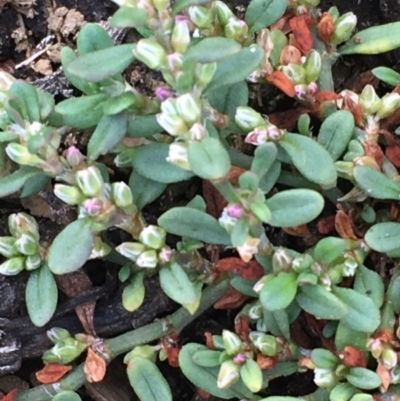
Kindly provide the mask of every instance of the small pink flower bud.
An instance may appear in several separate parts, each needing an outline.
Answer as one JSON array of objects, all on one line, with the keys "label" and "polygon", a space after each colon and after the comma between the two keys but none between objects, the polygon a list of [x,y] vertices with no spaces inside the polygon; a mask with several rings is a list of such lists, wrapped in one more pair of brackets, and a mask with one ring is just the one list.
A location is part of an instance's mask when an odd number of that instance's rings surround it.
[{"label": "small pink flower bud", "polygon": [[300,84],[295,86],[295,93],[296,95],[299,99],[303,99],[305,96],[307,92],[308,87],[306,85]]},{"label": "small pink flower bud", "polygon": [[84,157],[78,148],[74,146],[70,146],[65,152],[65,157],[67,161],[71,167],[76,167],[80,165],[84,160]]},{"label": "small pink flower bud", "polygon": [[196,123],[191,127],[190,131],[189,129],[191,135],[191,139],[196,141],[200,141],[204,138],[208,136],[208,134],[204,126],[200,123]]},{"label": "small pink flower bud", "polygon": [[244,213],[244,209],[243,209],[242,205],[241,205],[237,203],[233,203],[233,204],[228,205],[227,210],[228,215],[231,217],[239,219],[239,218],[243,217]]},{"label": "small pink flower bud", "polygon": [[155,94],[159,100],[164,101],[169,98],[173,96],[173,93],[169,88],[161,86],[156,89]]},{"label": "small pink flower bud", "polygon": [[163,247],[165,248],[162,248],[159,254],[159,259],[161,263],[167,263],[171,261],[173,253],[171,249],[167,247]]},{"label": "small pink flower bud", "polygon": [[93,198],[85,200],[82,206],[90,216],[97,216],[101,213],[103,206],[102,202],[99,200],[95,198]]},{"label": "small pink flower bud", "polygon": [[255,129],[246,136],[245,141],[247,143],[249,143],[256,146],[266,143],[268,139],[268,129],[265,127],[260,127]]},{"label": "small pink flower bud", "polygon": [[311,95],[313,95],[318,91],[318,87],[316,83],[317,82],[310,82],[308,86],[308,90]]},{"label": "small pink flower bud", "polygon": [[169,54],[167,57],[167,64],[172,74],[177,73],[177,72],[182,70],[183,60],[183,55],[177,52],[175,53]]},{"label": "small pink flower bud", "polygon": [[244,363],[245,362],[247,358],[245,354],[244,353],[241,353],[237,354],[234,358],[235,363],[240,364]]}]

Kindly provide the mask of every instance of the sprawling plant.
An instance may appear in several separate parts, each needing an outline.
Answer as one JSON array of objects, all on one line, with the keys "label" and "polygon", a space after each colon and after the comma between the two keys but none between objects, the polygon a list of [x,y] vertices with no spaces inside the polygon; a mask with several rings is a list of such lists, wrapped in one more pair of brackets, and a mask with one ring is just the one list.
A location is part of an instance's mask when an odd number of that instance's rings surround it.
[{"label": "sprawling plant", "polygon": [[[380,96],[367,84],[360,94],[346,89],[336,94],[331,70],[338,57],[354,54],[378,54],[400,47],[400,22],[366,29],[354,34],[357,18],[352,12],[341,15],[335,6],[322,14],[318,0],[251,0],[242,19],[222,0],[177,0],[173,5],[167,0],[114,0],[120,7],[111,20],[116,28],[134,28],[141,38],[137,42],[115,46],[106,31],[97,24],[87,24],[79,33],[76,50],[64,46],[61,56],[64,75],[83,95],[56,103],[51,95],[1,72],[0,79],[0,197],[16,193],[26,198],[50,187],[56,197],[75,208],[78,216],[49,243],[41,240],[36,220],[24,212],[9,215],[9,236],[0,237],[1,274],[14,275],[24,270],[31,271],[26,288],[26,304],[33,323],[40,327],[50,322],[59,300],[55,276],[75,272],[90,259],[107,258],[121,265],[119,277],[125,284],[121,302],[128,311],[140,309],[145,297],[145,278],[156,275],[165,294],[183,307],[168,318],[110,340],[101,340],[88,333],[74,335],[59,327],[47,332],[54,346],[42,356],[47,368],[70,364],[87,350],[85,368],[76,368],[56,385],[51,383],[16,395],[16,401],[33,400],[77,401],[81,399],[74,391],[86,381],[101,381],[108,362],[124,352],[129,380],[140,400],[172,401],[171,388],[157,367],[157,358],[178,366],[194,385],[215,396],[226,399],[277,401],[311,400],[362,401],[399,398],[398,385],[400,381],[398,323],[400,308],[400,271],[396,264],[400,254],[399,203],[400,198],[398,122],[400,74],[383,66],[372,73],[396,89]],[[242,300],[231,307],[241,306],[232,328],[213,335],[207,332],[205,344],[188,343],[179,350],[175,335],[229,290]],[[196,176],[203,180],[203,197],[198,195],[185,206],[173,207],[161,215],[156,224],[148,224],[142,214],[143,207],[157,199],[169,184],[184,181]],[[254,86],[276,87],[297,104],[290,117],[294,124],[266,114],[247,105]],[[268,380],[312,369],[318,391],[305,397],[270,396]],[[156,88],[153,97],[141,93],[121,75],[135,60],[160,73],[165,84]],[[322,348],[304,349],[296,340],[290,326],[302,314],[322,339]],[[274,227],[307,239],[308,249],[291,249],[275,244],[265,228]],[[128,182],[114,182],[109,174],[107,154],[113,154],[115,167],[133,169]],[[133,239],[115,247],[107,238],[106,231],[114,226],[126,231]],[[65,146],[67,133],[79,134],[84,130],[91,133],[87,147]],[[387,278],[373,265],[375,252],[384,253],[393,268]],[[207,252],[209,243],[222,254],[220,260]],[[178,236],[180,241],[173,247],[166,234]],[[312,233],[307,224],[318,226],[318,234]],[[239,256],[223,257],[226,249]]]}]

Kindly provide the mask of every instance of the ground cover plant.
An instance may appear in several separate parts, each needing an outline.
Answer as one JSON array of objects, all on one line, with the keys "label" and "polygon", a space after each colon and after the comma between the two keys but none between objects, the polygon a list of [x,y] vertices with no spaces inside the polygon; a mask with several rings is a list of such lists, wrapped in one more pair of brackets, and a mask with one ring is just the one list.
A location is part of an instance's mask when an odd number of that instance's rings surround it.
[{"label": "ground cover plant", "polygon": [[[76,213],[53,238],[47,238],[36,219],[25,210],[9,214],[7,235],[0,237],[1,275],[26,274],[25,301],[30,320],[37,327],[48,327],[47,336],[53,345],[42,356],[44,367],[35,375],[42,384],[21,392],[11,391],[4,400],[29,400],[81,401],[78,391],[85,382],[102,382],[109,363],[123,354],[127,377],[139,400],[169,401],[174,398],[161,366],[168,364],[184,374],[203,398],[275,401],[314,400],[346,401],[393,400],[399,398],[399,349],[400,277],[399,166],[400,74],[387,67],[376,67],[372,73],[381,86],[366,83],[359,92],[335,89],[332,69],[337,60],[351,55],[384,53],[400,47],[400,22],[357,30],[357,16],[351,12],[341,14],[335,6],[322,13],[318,0],[252,0],[240,16],[227,2],[203,0],[120,0],[111,21],[112,27],[134,29],[140,37],[136,41],[115,45],[107,31],[96,23],[86,24],[78,33],[76,49],[66,46],[61,50],[62,71],[79,95],[61,100],[27,82],[0,70],[0,197],[29,199],[35,196],[51,196]],[[98,337],[93,319],[93,309],[75,305],[83,330],[77,332],[53,325],[61,291],[71,298],[88,289],[74,287],[88,279],[84,269],[90,261],[100,259],[111,263],[124,287],[120,300],[129,313],[143,309],[149,280],[156,281],[166,296],[181,307],[171,314],[110,339]],[[179,333],[212,306],[234,311],[221,331],[205,331],[202,342],[180,342]],[[153,222],[146,219],[146,207],[167,192],[170,185],[196,180],[200,187],[187,203],[170,207]],[[161,83],[152,94],[142,93],[128,82],[123,72],[136,62],[159,74]],[[254,99],[255,88],[279,91],[293,106],[289,113],[267,115]],[[303,395],[275,389],[273,383],[278,378],[311,372],[315,388]],[[319,346],[307,346],[296,329],[299,320],[305,320]],[[277,231],[302,240],[290,246],[275,241]],[[73,144],[66,140],[71,134],[88,138]],[[110,238],[112,232],[119,232],[123,241]]]}]

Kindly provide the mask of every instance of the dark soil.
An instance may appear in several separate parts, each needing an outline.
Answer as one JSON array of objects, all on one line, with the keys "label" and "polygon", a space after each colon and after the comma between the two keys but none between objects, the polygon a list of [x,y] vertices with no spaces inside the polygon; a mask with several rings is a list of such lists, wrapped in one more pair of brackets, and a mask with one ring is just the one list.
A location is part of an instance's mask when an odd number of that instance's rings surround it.
[{"label": "dark soil", "polygon": [[[109,338],[143,325],[167,314],[175,307],[162,293],[154,282],[148,282],[151,293],[143,312],[130,314],[123,309],[120,301],[122,288],[117,276],[118,267],[110,263],[95,261],[87,264],[84,270],[92,282],[92,288],[71,299],[62,296],[60,305],[55,317],[45,328],[36,328],[29,321],[24,304],[24,287],[27,275],[21,274],[15,277],[0,277],[0,347],[16,343],[18,351],[5,355],[0,355],[0,394],[17,385],[21,389],[36,382],[32,374],[41,367],[40,356],[49,345],[45,333],[46,328],[62,326],[74,333],[84,331],[73,309],[78,305],[90,301],[96,301],[94,325],[99,336]],[[79,11],[87,22],[107,20],[118,7],[109,0],[36,0],[33,18],[29,18],[26,13],[15,5],[19,1],[15,0],[8,3],[0,12],[0,67],[24,79],[34,81],[45,76],[40,68],[32,69],[32,64],[19,68],[15,67],[35,53],[39,43],[51,33],[56,34],[53,40],[55,55],[48,64],[53,72],[59,68],[56,54],[62,44],[74,45],[74,32],[66,36],[48,30],[48,17],[61,6]],[[400,0],[323,0],[321,8],[325,10],[332,6],[337,6],[341,12],[352,11],[358,16],[360,28],[392,21],[400,20]],[[79,391],[84,400],[105,401],[128,401],[134,399],[125,376],[122,361],[117,358],[104,384],[90,385]],[[351,88],[360,74],[379,65],[396,66],[400,61],[400,52],[394,52],[374,57],[350,57],[339,61],[335,67],[336,84],[339,89]],[[199,180],[193,180],[183,184],[170,186],[168,194],[145,208],[145,217],[150,222],[155,222],[158,215],[173,205],[184,204],[196,194],[201,192]],[[216,333],[231,322],[235,311],[223,312],[210,311],[182,333],[182,341],[204,341],[202,332],[209,331]],[[296,375],[292,377],[277,380],[271,383],[271,391],[276,394],[303,395],[313,391],[314,387],[311,375]],[[194,392],[193,388],[182,376],[178,370],[163,364],[162,369],[173,389],[175,401],[202,400]],[[26,206],[15,199],[0,200],[0,235],[6,235],[6,220],[8,215],[17,211],[26,210]],[[307,320],[301,319],[292,327],[294,336],[307,348],[318,346],[317,340],[307,329]],[[140,85],[150,93],[154,87],[159,76],[147,75],[149,71],[137,65],[130,76],[140,80]],[[43,235],[52,238],[63,228],[63,220],[40,218],[39,222]],[[288,246],[299,247],[291,237],[280,231],[271,233],[276,240]],[[283,111],[289,106],[278,99],[269,110],[267,105],[262,112]],[[115,231],[109,233],[115,243],[123,242],[120,232]],[[271,104],[271,90],[261,96],[263,105]],[[15,40],[19,28],[26,37],[21,40]],[[249,1],[245,0],[234,3],[246,5]],[[2,370],[2,366],[12,367]],[[110,390],[105,390],[106,384]]]}]

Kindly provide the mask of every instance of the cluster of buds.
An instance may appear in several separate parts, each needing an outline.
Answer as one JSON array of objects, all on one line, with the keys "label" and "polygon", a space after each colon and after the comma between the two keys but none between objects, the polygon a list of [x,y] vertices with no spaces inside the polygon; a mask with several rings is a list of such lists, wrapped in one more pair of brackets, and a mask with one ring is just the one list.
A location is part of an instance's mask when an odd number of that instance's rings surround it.
[{"label": "cluster of buds", "polygon": [[53,347],[44,353],[42,358],[45,363],[52,363],[69,364],[81,355],[93,341],[93,337],[82,334],[78,334],[73,337],[68,331],[62,328],[53,328],[47,332],[47,336],[54,345]]},{"label": "cluster of buds", "polygon": [[341,239],[333,237],[327,237],[320,241],[314,249],[314,253],[307,253],[301,254],[289,249],[281,247],[275,250],[271,258],[273,273],[263,277],[254,285],[254,291],[260,293],[265,283],[270,278],[281,272],[292,272],[297,273],[297,281],[299,285],[309,284],[313,285],[320,284],[330,291],[333,285],[337,285],[342,281],[344,277],[351,277],[355,275],[359,267],[363,264],[368,252],[363,243],[358,241]]},{"label": "cluster of buds", "polygon": [[8,219],[8,225],[11,236],[0,237],[0,254],[8,259],[0,265],[0,273],[6,275],[15,275],[24,270],[30,271],[39,268],[42,264],[44,251],[41,247],[39,243],[40,238],[37,224],[34,218],[25,213],[19,213],[15,214],[11,214]]},{"label": "cluster of buds", "polygon": [[170,262],[172,258],[172,250],[165,244],[166,236],[166,231],[160,227],[152,225],[149,225],[142,230],[139,236],[139,242],[127,242],[123,243],[116,248],[118,252],[135,263],[139,268],[155,268],[159,263],[164,264]]},{"label": "cluster of buds", "polygon": [[251,108],[246,106],[241,106],[237,108],[235,116],[235,121],[238,126],[245,131],[250,131],[247,135],[245,141],[256,146],[261,145],[269,141],[277,142],[281,139],[285,132],[264,119],[260,114]]},{"label": "cluster of buds", "polygon": [[234,39],[238,41],[243,42],[247,39],[248,31],[248,27],[245,21],[238,19],[233,13],[230,9],[227,4],[218,0],[213,2],[212,7],[213,11],[217,17],[219,23],[223,30],[225,36],[228,38]]},{"label": "cluster of buds", "polygon": [[8,126],[9,131],[18,142],[12,142],[7,145],[5,150],[9,158],[16,163],[20,165],[24,165],[36,167],[40,169],[49,176],[56,177],[64,172],[64,167],[59,156],[58,151],[62,137],[60,131],[54,128],[35,121],[30,124],[28,122],[24,128],[19,125],[14,123]]},{"label": "cluster of buds", "polygon": [[336,46],[350,39],[353,32],[357,24],[357,18],[355,14],[351,12],[348,12],[340,16],[338,9],[336,7],[332,7],[325,15],[325,19],[329,18],[329,25],[333,27],[327,31],[326,35],[322,35],[324,40],[329,40],[329,44]]}]

